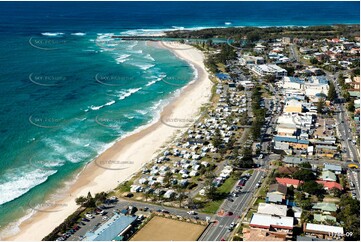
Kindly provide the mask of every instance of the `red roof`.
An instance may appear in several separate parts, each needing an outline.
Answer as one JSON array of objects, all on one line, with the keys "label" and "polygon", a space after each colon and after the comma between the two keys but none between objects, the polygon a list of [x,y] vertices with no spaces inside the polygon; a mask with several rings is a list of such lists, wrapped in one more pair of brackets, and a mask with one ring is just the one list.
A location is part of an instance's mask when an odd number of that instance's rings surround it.
[{"label": "red roof", "polygon": [[304,182],[296,179],[284,178],[276,178],[276,180],[279,184],[288,185],[292,185],[297,187],[302,183]]},{"label": "red roof", "polygon": [[343,188],[340,184],[336,182],[327,181],[323,181],[317,180],[319,181],[315,181],[319,184],[323,184],[324,188],[327,188],[328,190],[331,189],[336,188],[340,190],[343,190]]}]

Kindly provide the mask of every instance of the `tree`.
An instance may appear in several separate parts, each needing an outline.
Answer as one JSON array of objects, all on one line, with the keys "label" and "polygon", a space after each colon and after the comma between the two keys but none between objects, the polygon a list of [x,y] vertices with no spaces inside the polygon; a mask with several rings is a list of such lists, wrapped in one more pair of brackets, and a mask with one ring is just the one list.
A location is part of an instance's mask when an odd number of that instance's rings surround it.
[{"label": "tree", "polygon": [[306,162],[302,163],[298,166],[302,169],[297,170],[296,172],[292,174],[292,177],[296,179],[308,181],[315,180],[316,178],[315,174],[313,173],[311,169],[312,167],[310,163],[309,162]]},{"label": "tree", "polygon": [[76,197],[75,201],[77,205],[83,206],[88,200],[88,199],[83,196],[81,196],[77,198]]},{"label": "tree", "polygon": [[163,183],[164,181],[165,187],[169,187],[170,186],[170,182],[172,177],[172,173],[170,172],[166,172],[164,178]]},{"label": "tree", "polygon": [[240,117],[240,124],[243,125],[247,125],[248,121],[248,113],[247,112],[243,112]]},{"label": "tree", "polygon": [[333,101],[337,98],[337,93],[334,85],[333,82],[330,82],[329,86],[328,95],[328,100]]},{"label": "tree", "polygon": [[336,188],[332,188],[330,191],[331,195],[332,194],[336,197],[340,197],[342,195],[342,191]]},{"label": "tree", "polygon": [[321,114],[322,113],[325,106],[325,99],[323,98],[319,98],[317,105],[317,113]]},{"label": "tree", "polygon": [[95,193],[94,201],[95,199],[95,203],[103,203],[107,198],[107,193],[105,192],[101,192],[96,194]]},{"label": "tree", "polygon": [[216,198],[217,194],[217,190],[215,186],[213,184],[213,180],[215,177],[215,175],[211,172],[207,172],[206,177],[205,184],[204,189],[205,187],[205,193],[208,199],[213,200]]},{"label": "tree", "polygon": [[77,198],[76,199],[75,201],[77,205],[79,205],[85,207],[95,207],[96,203],[96,201],[92,196],[90,192],[88,192],[87,197],[81,196]]},{"label": "tree", "polygon": [[355,111],[355,107],[353,102],[352,101],[348,104],[347,108],[349,112],[354,112]]},{"label": "tree", "polygon": [[317,182],[310,180],[312,181],[305,181],[301,186],[302,191],[306,192],[307,193],[315,195],[319,195],[324,193],[323,186],[322,184],[318,184]]},{"label": "tree", "polygon": [[213,136],[212,143],[214,147],[219,148],[222,143],[222,140],[220,130],[217,128],[215,131],[214,135]]},{"label": "tree", "polygon": [[317,59],[313,57],[313,58],[310,59],[310,63],[314,65],[320,64],[319,63]]},{"label": "tree", "polygon": [[359,215],[360,211],[360,204],[358,200],[352,198],[347,194],[345,194],[341,196],[341,197],[339,205],[339,211],[337,214],[336,218],[342,222],[343,222],[345,231],[352,232],[352,236],[346,237],[346,240],[354,240],[358,241],[360,238],[360,219]]},{"label": "tree", "polygon": [[177,185],[176,187],[176,191],[178,195],[177,200],[178,198],[179,204],[180,209],[182,206],[182,204],[183,200],[187,198],[187,194],[186,196],[184,187]]}]

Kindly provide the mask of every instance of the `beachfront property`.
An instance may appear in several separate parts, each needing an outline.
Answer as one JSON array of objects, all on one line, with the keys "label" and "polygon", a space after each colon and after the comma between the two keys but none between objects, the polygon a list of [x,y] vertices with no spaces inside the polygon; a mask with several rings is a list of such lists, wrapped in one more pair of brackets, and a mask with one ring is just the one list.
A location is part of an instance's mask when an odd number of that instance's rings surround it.
[{"label": "beachfront property", "polygon": [[125,236],[137,219],[137,216],[128,216],[121,214],[116,214],[98,228],[96,230],[87,232],[82,240],[85,241],[120,241],[125,239]]}]

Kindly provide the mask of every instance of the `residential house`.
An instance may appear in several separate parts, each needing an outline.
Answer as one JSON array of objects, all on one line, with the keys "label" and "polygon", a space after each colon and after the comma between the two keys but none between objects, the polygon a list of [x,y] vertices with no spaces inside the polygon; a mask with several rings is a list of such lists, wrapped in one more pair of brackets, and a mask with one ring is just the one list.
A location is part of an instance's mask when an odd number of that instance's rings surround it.
[{"label": "residential house", "polygon": [[335,212],[337,211],[337,207],[336,204],[332,203],[318,202],[320,203],[316,203],[312,208],[314,210],[321,210],[321,211],[326,213]]},{"label": "residential house", "polygon": [[327,170],[335,172],[335,174],[341,174],[342,172],[342,167],[339,165],[332,164],[326,163],[325,162],[323,170],[325,171]]},{"label": "residential house", "polygon": [[335,226],[323,225],[319,224],[305,223],[304,226],[304,233],[305,231],[306,235],[315,236],[319,238],[325,239],[329,239],[334,240],[336,236],[337,237],[344,237],[344,231],[343,227]]},{"label": "residential house", "polygon": [[336,177],[335,173],[331,172],[333,171],[326,170],[324,171],[322,171],[321,178],[321,180],[326,181],[333,181],[333,182],[337,181],[337,177]]},{"label": "residential house", "polygon": [[318,184],[322,184],[323,185],[325,190],[330,190],[334,189],[343,190],[343,186],[342,188],[341,184],[338,183],[333,181],[318,181],[320,180],[316,181]]},{"label": "residential house", "polygon": [[314,221],[319,222],[324,222],[331,221],[336,222],[336,217],[330,215],[314,214],[313,217],[314,217]]},{"label": "residential house", "polygon": [[287,207],[286,205],[282,205],[265,203],[259,203],[258,209],[257,213],[262,214],[274,215],[279,216],[287,216]]},{"label": "residential house", "polygon": [[[278,171],[280,174],[291,175],[297,171],[300,170],[296,167],[283,166],[279,167],[278,166]],[[280,185],[279,183],[278,185]]]},{"label": "residential house", "polygon": [[293,186],[296,188],[297,188],[304,182],[297,179],[285,178],[281,178],[277,177],[276,180],[278,183],[284,185],[288,187]]},{"label": "residential house", "polygon": [[303,163],[307,161],[303,158],[292,156],[288,156],[284,157],[282,161],[283,161],[283,163],[294,165],[301,165],[299,164]]}]

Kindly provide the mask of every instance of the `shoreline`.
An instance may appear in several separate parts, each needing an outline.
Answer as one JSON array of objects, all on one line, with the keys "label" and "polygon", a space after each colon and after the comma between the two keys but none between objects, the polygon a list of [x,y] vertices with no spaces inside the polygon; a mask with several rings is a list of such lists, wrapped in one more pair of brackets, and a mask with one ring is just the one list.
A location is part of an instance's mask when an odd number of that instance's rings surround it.
[{"label": "shoreline", "polygon": [[[181,130],[185,131],[186,127],[175,128],[165,124],[161,119],[165,117],[190,118],[197,117],[203,104],[208,103],[211,96],[212,83],[209,79],[204,64],[204,54],[195,48],[184,45],[185,49],[173,49],[169,44],[157,42],[159,47],[168,49],[179,58],[186,61],[197,70],[197,77],[181,89],[180,95],[172,98],[169,104],[164,107],[156,122],[145,128],[122,139],[114,144],[90,163],[80,172],[78,177],[65,194],[68,195],[56,203],[65,205],[62,210],[50,212],[39,211],[19,225],[19,231],[17,234],[2,238],[5,240],[41,240],[60,224],[79,207],[75,203],[75,198],[82,196],[86,196],[89,191],[93,194],[100,192],[112,190],[135,174],[147,163],[156,156],[159,151],[164,145],[173,140],[175,135]],[[132,161],[132,163],[123,169],[102,168],[97,164],[108,160],[119,161]]]}]

